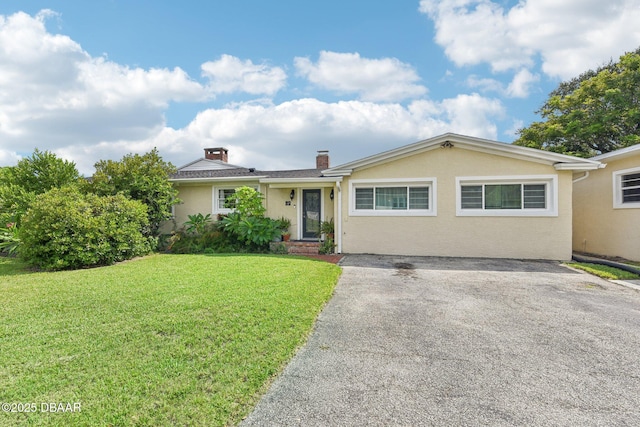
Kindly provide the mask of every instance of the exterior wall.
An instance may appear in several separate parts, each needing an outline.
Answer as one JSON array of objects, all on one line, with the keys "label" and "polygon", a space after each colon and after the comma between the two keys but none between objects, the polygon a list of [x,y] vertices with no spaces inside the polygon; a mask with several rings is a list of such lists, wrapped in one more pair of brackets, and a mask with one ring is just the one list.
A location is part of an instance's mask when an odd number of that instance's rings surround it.
[{"label": "exterior wall", "polygon": [[[296,240],[301,238],[302,202],[302,192],[303,188],[294,186],[286,188],[267,188],[262,191],[266,194],[267,206],[267,216],[276,219],[284,216],[292,221],[290,229],[291,235],[291,239]],[[321,188],[322,208],[322,219],[325,221],[335,217],[334,204],[330,197],[331,189],[330,187]],[[295,196],[293,200],[290,199],[290,192],[292,188],[295,192]],[[304,188],[320,188],[310,186]],[[290,205],[286,204],[290,201]]]},{"label": "exterior wall", "polygon": [[[571,258],[571,233],[572,213],[571,209],[572,171],[556,171],[552,166],[472,151],[454,147],[435,149],[372,167],[354,171],[350,177],[346,177],[342,184],[342,252],[347,253],[367,253],[408,255],[567,260]],[[456,216],[456,177],[481,176],[513,176],[534,175],[557,176],[558,193],[557,216]],[[408,179],[434,176],[437,180],[436,191],[437,213],[433,216],[379,216],[373,217],[349,215],[349,181],[364,179]]]},{"label": "exterior wall", "polygon": [[[258,186],[257,182],[242,183],[234,182],[215,182],[217,183],[187,184],[178,185],[179,192],[178,197],[183,201],[174,207],[174,221],[165,221],[160,232],[169,233],[175,229],[180,229],[188,219],[188,215],[199,213],[205,214],[212,214],[214,221],[218,213],[215,208],[217,188],[236,188],[244,185],[253,186]],[[302,188],[295,186],[284,188],[274,188],[266,184],[260,184],[259,189],[265,197],[264,203],[267,210],[266,215],[274,219],[282,217],[290,219],[291,223],[290,231],[292,240],[299,239],[300,235]],[[331,187],[322,188],[322,210],[323,220],[328,220],[335,217],[334,202],[330,198]],[[290,192],[292,188],[296,192],[293,201],[290,200]],[[320,187],[307,187],[311,189]],[[289,206],[285,202],[290,202]]]},{"label": "exterior wall", "polygon": [[[188,220],[188,215],[200,213],[204,215],[211,214],[215,222],[218,213],[222,213],[216,210],[214,197],[217,197],[217,189],[222,188],[238,188],[244,186],[258,187],[258,182],[217,182],[213,183],[182,183],[178,184],[178,197],[182,202],[174,206],[174,220],[166,221],[161,227],[161,233],[169,233],[174,230],[182,228],[184,223]],[[260,186],[259,190],[264,190]]]},{"label": "exterior wall", "polygon": [[[276,219],[283,217],[287,218],[292,222],[289,230],[291,234],[291,239],[298,239],[298,214],[297,203],[298,191],[294,189],[297,192],[292,202],[289,195],[292,188],[273,188],[267,187],[262,190],[265,195],[267,210],[266,215],[271,218]],[[285,203],[290,201],[290,206]]]},{"label": "exterior wall", "polygon": [[588,178],[575,183],[573,199],[574,210],[573,233],[573,247],[575,251],[607,256],[615,256],[640,262],[640,208],[614,208],[613,197],[613,173],[617,171],[635,168],[640,168],[640,153],[623,159],[610,161],[602,160],[608,165],[603,169],[591,172]]}]

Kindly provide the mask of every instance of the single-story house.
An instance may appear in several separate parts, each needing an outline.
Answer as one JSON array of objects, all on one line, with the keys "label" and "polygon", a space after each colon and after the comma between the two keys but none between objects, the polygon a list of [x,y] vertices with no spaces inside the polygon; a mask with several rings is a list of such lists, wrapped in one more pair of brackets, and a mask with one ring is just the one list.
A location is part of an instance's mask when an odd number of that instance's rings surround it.
[{"label": "single-story house", "polygon": [[574,181],[574,191],[573,202],[574,210],[573,233],[573,250],[578,252],[615,257],[620,257],[630,260],[640,261],[640,144],[597,156],[592,159],[606,164],[606,168],[585,172]]},{"label": "single-story house", "polygon": [[264,171],[228,164],[228,150],[221,148],[205,148],[205,157],[181,167],[172,179],[178,189],[182,204],[175,206],[175,224],[181,225],[194,213],[226,214],[224,199],[240,186],[251,186],[263,193],[267,215],[273,218],[285,217],[291,220],[292,239],[317,240],[317,227],[320,220],[334,220],[336,252],[353,253],[568,260],[572,253],[572,182],[575,174],[597,170],[602,164],[597,160],[580,158],[477,138],[449,133],[330,168],[328,151],[318,151],[315,168],[302,170]]}]

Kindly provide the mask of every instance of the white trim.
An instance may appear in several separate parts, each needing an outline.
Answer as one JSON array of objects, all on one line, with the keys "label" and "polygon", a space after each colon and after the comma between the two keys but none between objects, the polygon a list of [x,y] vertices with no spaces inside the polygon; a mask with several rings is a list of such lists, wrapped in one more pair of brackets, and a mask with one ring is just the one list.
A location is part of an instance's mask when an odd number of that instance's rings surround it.
[{"label": "white trim", "polygon": [[433,149],[438,149],[446,143],[451,143],[445,149],[465,149],[512,158],[554,166],[558,170],[573,170],[580,171],[597,169],[602,166],[599,161],[592,159],[585,159],[567,155],[494,141],[450,133],[447,133],[439,136],[421,141],[330,168],[321,172],[326,176],[350,175],[353,170],[379,164]]},{"label": "white trim", "polygon": [[342,177],[319,178],[268,178],[260,179],[259,183],[269,183],[271,188],[289,188],[293,185],[300,186],[300,188],[308,188],[333,187],[335,183],[341,181]]},{"label": "white trim", "polygon": [[[478,176],[456,177],[456,216],[482,216],[505,217],[539,217],[543,216],[558,217],[558,179],[557,175],[517,175],[515,176]],[[462,209],[461,204],[461,188],[463,184],[475,184],[479,185],[488,184],[546,184],[546,209]]]},{"label": "white trim", "polygon": [[631,168],[623,170],[619,170],[612,173],[613,189],[613,209],[640,209],[640,202],[622,203],[622,194],[621,179],[623,175],[635,173],[640,173],[640,167]]},{"label": "white trim", "polygon": [[639,144],[613,151],[595,156],[590,159],[599,161],[602,160],[617,160],[621,158],[627,157],[631,155],[636,154],[636,150],[640,154],[640,144]]},{"label": "white trim", "polygon": [[220,186],[212,186],[212,215],[222,214],[226,214],[231,213],[234,209],[224,208],[218,209],[218,194],[219,190],[235,190],[241,187],[247,186],[256,189],[256,191],[260,192],[260,187],[259,183],[254,185],[246,185],[232,186],[228,185]]},{"label": "white trim", "polygon": [[[388,217],[431,216],[437,216],[437,178],[433,177],[426,177],[422,178],[409,178],[381,179],[365,179],[351,180],[349,184],[348,211],[350,216],[365,216]],[[429,188],[429,209],[384,210],[367,210],[355,209],[355,189],[358,187],[390,187],[393,186],[404,186],[408,187],[417,186],[425,186]]]},{"label": "white trim", "polygon": [[336,182],[337,194],[334,194],[334,202],[337,198],[338,202],[337,221],[334,221],[334,226],[336,227],[335,232],[335,236],[337,239],[336,245],[337,243],[337,253],[342,253],[342,192],[341,181]]}]

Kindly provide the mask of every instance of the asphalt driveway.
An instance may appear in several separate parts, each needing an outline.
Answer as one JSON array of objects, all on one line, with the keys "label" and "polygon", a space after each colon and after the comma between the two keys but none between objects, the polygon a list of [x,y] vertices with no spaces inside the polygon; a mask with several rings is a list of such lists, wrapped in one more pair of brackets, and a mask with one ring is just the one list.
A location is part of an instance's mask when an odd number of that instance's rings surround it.
[{"label": "asphalt driveway", "polygon": [[246,426],[457,426],[468,425],[585,426],[640,425],[640,291],[619,286],[550,262],[350,255],[343,259],[343,274],[332,299],[321,314],[307,345],[302,348],[242,425]]}]

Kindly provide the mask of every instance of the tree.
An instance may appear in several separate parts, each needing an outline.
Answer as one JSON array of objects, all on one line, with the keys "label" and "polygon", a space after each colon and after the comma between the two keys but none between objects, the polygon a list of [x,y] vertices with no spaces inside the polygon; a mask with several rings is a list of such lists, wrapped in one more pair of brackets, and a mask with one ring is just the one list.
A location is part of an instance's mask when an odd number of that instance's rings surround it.
[{"label": "tree", "polygon": [[19,225],[22,217],[35,199],[37,195],[44,193],[53,188],[58,188],[66,185],[75,184],[79,181],[80,175],[76,168],[75,163],[61,159],[51,152],[35,150],[32,156],[20,160],[16,166],[4,168],[0,171],[0,219],[2,223],[14,222]]},{"label": "tree", "polygon": [[594,71],[590,70],[569,81],[561,83],[557,89],[550,93],[549,98],[538,112],[546,121],[532,123],[529,127],[518,130],[519,138],[513,144],[584,157],[589,157],[640,143],[640,47],[634,52],[624,54],[617,63],[612,62]]},{"label": "tree", "polygon": [[152,151],[143,155],[131,154],[124,156],[121,161],[102,160],[95,164],[96,171],[87,189],[99,195],[114,195],[121,193],[130,198],[144,203],[148,208],[147,212],[149,223],[149,228],[144,235],[157,237],[161,223],[171,217],[171,207],[178,202],[177,191],[168,179],[176,170],[172,164],[165,162],[159,155],[155,147]]}]

